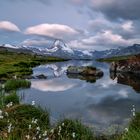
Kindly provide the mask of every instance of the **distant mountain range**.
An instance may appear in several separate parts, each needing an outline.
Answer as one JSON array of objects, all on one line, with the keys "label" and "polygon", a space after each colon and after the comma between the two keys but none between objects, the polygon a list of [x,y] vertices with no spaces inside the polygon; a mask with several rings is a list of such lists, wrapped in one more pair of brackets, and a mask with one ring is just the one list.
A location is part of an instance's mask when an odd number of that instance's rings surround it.
[{"label": "distant mountain range", "polygon": [[113,49],[102,51],[95,51],[92,53],[94,58],[107,58],[111,57],[120,56],[131,55],[140,54],[140,44],[134,44],[134,45],[126,47],[118,47],[117,49]]},{"label": "distant mountain range", "polygon": [[116,49],[112,49],[103,51],[91,51],[83,50],[73,49],[68,46],[61,40],[55,40],[53,44],[50,48],[44,48],[29,46],[20,45],[18,46],[7,44],[0,45],[0,49],[5,49],[9,51],[20,52],[33,53],[41,55],[45,55],[59,57],[67,59],[91,59],[104,58],[116,56],[122,56],[127,55],[140,54],[140,44],[135,44],[131,46],[125,47],[120,47]]}]

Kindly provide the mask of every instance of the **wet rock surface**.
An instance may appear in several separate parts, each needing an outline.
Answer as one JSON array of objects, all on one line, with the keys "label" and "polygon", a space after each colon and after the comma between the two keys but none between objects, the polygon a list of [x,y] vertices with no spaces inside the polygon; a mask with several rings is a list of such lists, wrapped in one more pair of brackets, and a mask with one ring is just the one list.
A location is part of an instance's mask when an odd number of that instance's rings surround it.
[{"label": "wet rock surface", "polygon": [[140,55],[136,55],[138,56],[131,57],[130,59],[126,60],[121,60],[116,62],[112,62],[110,68],[110,72],[120,72],[129,73],[140,74]]},{"label": "wet rock surface", "polygon": [[75,74],[79,75],[83,75],[98,76],[103,76],[103,72],[99,69],[94,68],[96,67],[92,67],[86,66],[87,67],[81,66],[80,67],[74,66],[69,66],[67,70],[67,74],[73,74],[77,75]]},{"label": "wet rock surface", "polygon": [[67,73],[68,78],[77,79],[84,80],[91,83],[95,83],[97,79],[101,78],[103,76],[103,72],[101,70],[97,69],[94,67],[86,67],[82,66],[80,67],[74,66],[70,66],[69,68],[68,66]]}]

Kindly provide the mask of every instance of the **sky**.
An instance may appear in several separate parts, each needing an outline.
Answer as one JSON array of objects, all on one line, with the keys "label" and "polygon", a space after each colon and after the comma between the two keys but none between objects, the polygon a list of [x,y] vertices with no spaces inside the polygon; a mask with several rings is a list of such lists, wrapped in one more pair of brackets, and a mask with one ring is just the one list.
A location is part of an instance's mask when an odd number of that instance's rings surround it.
[{"label": "sky", "polygon": [[69,47],[85,50],[99,50],[114,49],[118,47],[123,47],[135,44],[140,44],[140,0],[77,0],[0,0],[0,44],[5,44],[21,45],[41,47],[49,47],[55,39],[61,39],[65,41]]}]

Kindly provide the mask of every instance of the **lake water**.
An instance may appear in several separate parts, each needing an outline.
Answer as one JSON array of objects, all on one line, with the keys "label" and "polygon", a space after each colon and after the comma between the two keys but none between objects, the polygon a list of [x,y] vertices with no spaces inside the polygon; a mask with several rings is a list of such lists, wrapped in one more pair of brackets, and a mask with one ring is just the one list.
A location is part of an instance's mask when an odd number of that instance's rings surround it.
[{"label": "lake water", "polygon": [[[95,131],[99,133],[114,133],[114,131],[120,131],[124,129],[128,124],[132,115],[131,108],[132,110],[132,105],[135,105],[136,111],[140,111],[140,95],[139,91],[140,85],[140,81],[133,79],[133,77],[128,77],[128,75],[120,75],[116,77],[114,75],[110,75],[109,70],[109,64],[105,63],[98,62],[92,61],[68,61],[64,62],[60,62],[44,65],[39,66],[33,69],[34,73],[32,74],[35,75],[43,74],[49,77],[45,80],[35,79],[31,80],[32,84],[30,89],[20,90],[19,93],[20,95],[24,95],[22,99],[23,103],[31,104],[32,101],[35,101],[37,105],[39,105],[44,108],[50,110],[51,120],[54,124],[58,120],[65,118],[78,119],[82,121],[86,125],[90,126]],[[66,72],[67,67],[71,65],[82,66],[95,66],[100,69],[104,72],[104,76],[91,83],[84,80],[77,79],[72,77],[71,78],[67,77]]]}]

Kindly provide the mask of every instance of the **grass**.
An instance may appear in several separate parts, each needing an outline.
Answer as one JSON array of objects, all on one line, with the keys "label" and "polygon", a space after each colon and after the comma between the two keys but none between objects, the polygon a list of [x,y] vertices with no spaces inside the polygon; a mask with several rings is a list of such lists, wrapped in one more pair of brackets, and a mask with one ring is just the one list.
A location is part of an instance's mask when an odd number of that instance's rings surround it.
[{"label": "grass", "polygon": [[[58,122],[55,126],[51,127],[50,122],[50,117],[48,111],[42,109],[33,105],[29,105],[21,104],[19,102],[19,98],[16,93],[17,92],[11,92],[11,94],[5,95],[3,99],[4,103],[4,105],[2,109],[2,113],[0,113],[0,116],[4,116],[0,120],[0,140],[27,140],[27,136],[30,136],[29,140],[33,139],[35,136],[37,140],[44,140],[45,138],[49,138],[49,140],[139,140],[140,136],[140,113],[136,113],[136,115],[131,121],[127,132],[125,131],[121,134],[117,134],[110,136],[103,136],[95,137],[94,132],[93,132],[87,127],[83,125],[80,121],[76,120],[72,120],[66,119]],[[7,104],[11,103],[12,101],[12,106],[7,106]],[[10,132],[8,132],[9,130],[10,125],[11,125]]]},{"label": "grass", "polygon": [[125,60],[130,59],[128,58],[135,56],[133,55],[129,55],[125,56],[119,56],[115,57],[105,58],[97,59],[97,61],[102,62],[111,62],[116,61]]},{"label": "grass", "polygon": [[[88,128],[81,124],[82,123],[78,121],[70,120],[66,119],[63,121],[58,122],[58,124],[52,128],[50,125],[50,121],[49,114],[48,112],[43,110],[40,107],[36,107],[32,105],[19,104],[19,98],[15,92],[5,97],[4,98],[4,106],[2,110],[2,114],[1,113],[0,116],[2,115],[3,119],[0,119],[0,140],[26,140],[28,135],[29,136],[31,137],[28,139],[32,139],[35,137],[39,140],[43,140],[47,137],[51,140],[69,140],[73,139],[80,140],[94,140],[93,134]],[[5,105],[10,103],[10,102],[14,103],[9,107]],[[10,128],[10,133],[9,130],[9,126]],[[61,126],[61,131],[60,129]]]},{"label": "grass", "polygon": [[74,139],[79,140],[93,140],[95,139],[93,135],[93,132],[88,128],[81,124],[81,122],[73,120],[65,119],[65,120],[58,123],[54,130],[54,133],[53,138],[56,140],[70,140]]},{"label": "grass", "polygon": [[6,80],[10,78],[10,79],[14,77],[15,75],[19,78],[23,78],[27,76],[32,74],[32,68],[38,65],[39,65],[51,62],[58,61],[63,61],[65,60],[60,58],[54,57],[41,56],[34,54],[19,53],[4,51],[0,51],[0,79],[2,80]]},{"label": "grass", "polygon": [[123,135],[121,140],[140,140],[140,128],[136,129],[138,130],[132,129],[130,129],[127,133]]},{"label": "grass", "polygon": [[[1,135],[0,133],[1,137],[2,137],[6,139],[6,136],[11,137],[11,136],[16,138],[25,139],[25,136],[28,135],[33,138],[34,136],[39,137],[39,134],[41,134],[46,130],[48,130],[49,126],[49,116],[48,112],[44,111],[39,108],[33,107],[35,106],[27,105],[15,105],[9,108],[4,109],[3,112],[7,112],[8,114],[8,116],[4,116],[4,119],[0,120],[0,125]],[[11,129],[11,130],[8,134],[7,126],[11,126],[9,125],[12,124]],[[37,119],[36,123],[33,123],[33,119]],[[37,127],[39,131],[37,134]],[[31,125],[31,127],[29,130],[29,126]],[[9,122],[6,121],[9,120]]]},{"label": "grass", "polygon": [[9,95],[4,97],[4,104],[6,105],[11,102],[14,104],[19,104],[19,96],[17,96],[16,92],[13,92]]},{"label": "grass", "polygon": [[31,84],[31,82],[27,80],[21,80],[17,79],[19,80],[7,80],[5,84],[5,91],[18,90],[16,89],[23,88],[30,88]]}]

